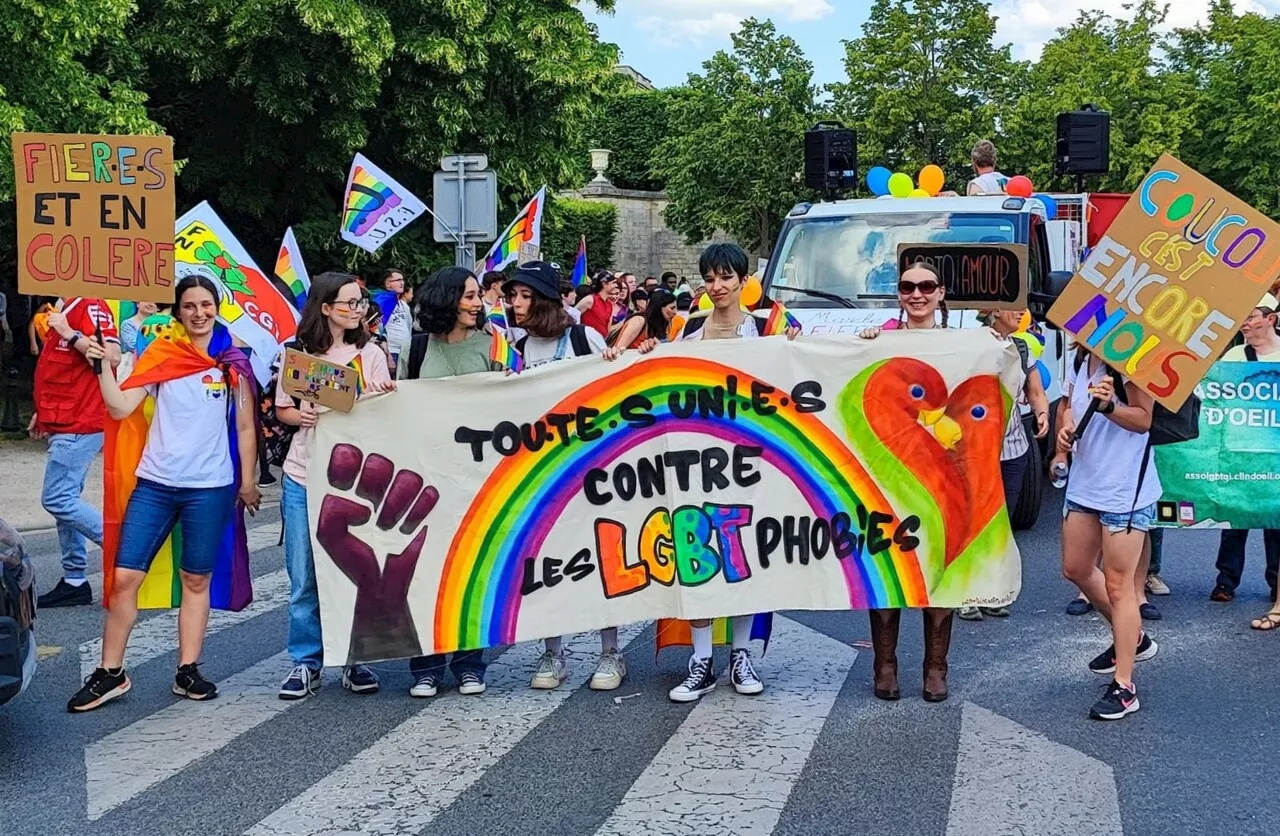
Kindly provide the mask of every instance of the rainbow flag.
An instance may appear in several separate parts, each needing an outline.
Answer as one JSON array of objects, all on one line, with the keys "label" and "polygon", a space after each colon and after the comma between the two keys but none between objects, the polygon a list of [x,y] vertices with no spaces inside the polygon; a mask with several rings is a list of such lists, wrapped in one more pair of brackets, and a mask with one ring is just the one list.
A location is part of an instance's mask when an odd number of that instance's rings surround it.
[{"label": "rainbow flag", "polygon": [[[124,421],[106,420],[104,454],[104,606],[109,605],[124,514],[137,480],[135,472],[147,440],[155,401],[150,397]],[[232,391],[240,379],[254,381],[254,372],[243,352],[233,346],[227,327],[217,324],[209,356],[201,352],[184,336],[154,341],[139,358],[130,375],[120,384],[124,390],[159,383],[212,369],[219,364],[230,370],[228,385]],[[207,533],[220,538],[219,551],[211,581],[210,596],[212,608],[240,612],[253,601],[243,508],[237,507],[224,531]],[[179,574],[182,539],[181,527],[175,525],[156,556],[139,591],[138,606],[145,609],[172,608],[180,605],[182,589]],[[240,484],[240,466],[236,433],[235,398],[230,398],[228,417],[228,437],[236,484]]]},{"label": "rainbow flag", "polygon": [[490,352],[490,360],[517,374],[524,370],[524,362],[522,356],[508,340],[504,331],[496,328],[492,330]]},{"label": "rainbow flag", "polygon": [[[657,623],[655,655],[668,647],[693,647],[690,623],[679,619],[659,619]],[[772,621],[772,613],[754,615],[750,639],[763,641],[766,652],[771,637]],[[713,620],[712,627],[713,646],[723,646],[732,644],[732,626],[730,618],[718,618]]]},{"label": "rainbow flag", "polygon": [[771,304],[764,331],[764,336],[771,336],[784,335],[790,328],[800,328],[801,324],[797,318],[788,311],[786,307],[779,302],[771,300]]},{"label": "rainbow flag", "polygon": [[426,212],[426,205],[401,184],[361,154],[357,153],[353,160],[344,195],[343,212],[340,224],[340,235],[343,239],[372,253],[416,219]]},{"label": "rainbow flag", "polygon": [[499,271],[517,260],[521,246],[525,244],[541,245],[541,231],[547,188],[545,184],[520,212],[512,223],[495,242],[483,260],[483,272]]},{"label": "rainbow flag", "polygon": [[587,271],[587,256],[585,236],[580,237],[580,243],[571,280],[572,285],[575,289],[588,282]]},{"label": "rainbow flag", "polygon": [[115,320],[115,325],[118,331],[121,327],[124,321],[134,316],[137,312],[137,303],[132,301],[116,300],[105,300],[108,307],[110,309]]},{"label": "rainbow flag", "polygon": [[499,330],[506,332],[509,328],[504,306],[501,302],[489,309],[486,315],[486,321],[495,330]]},{"label": "rainbow flag", "polygon": [[293,297],[296,308],[300,313],[304,306],[311,282],[292,228],[290,226],[286,231],[279,250],[275,267],[275,275],[286,285]]}]

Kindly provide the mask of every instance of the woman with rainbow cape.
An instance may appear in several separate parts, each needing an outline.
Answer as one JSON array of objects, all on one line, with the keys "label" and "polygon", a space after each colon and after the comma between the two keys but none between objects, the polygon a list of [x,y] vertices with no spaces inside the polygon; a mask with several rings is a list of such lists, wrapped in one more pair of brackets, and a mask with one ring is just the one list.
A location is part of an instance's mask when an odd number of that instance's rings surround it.
[{"label": "woman with rainbow cape", "polygon": [[[262,499],[253,479],[257,440],[255,379],[247,358],[217,321],[220,294],[212,281],[198,275],[181,279],[175,289],[175,312],[184,332],[182,338],[156,341],[147,348],[125,380],[118,381],[110,363],[101,363],[99,383],[109,416],[122,426],[112,428],[114,436],[138,434],[148,418],[139,408],[149,400],[150,421],[135,473],[138,482],[130,493],[117,539],[109,533],[103,558],[107,606],[101,663],[67,704],[70,712],[88,712],[128,692],[132,686],[123,662],[129,635],[136,620],[140,592],[155,559],[176,525],[180,527],[180,569],[174,591],[179,594],[179,659],[172,693],[195,701],[216,698],[217,686],[200,675],[198,665],[211,603],[211,586],[220,586],[216,595],[233,608],[245,607],[251,599],[242,509],[255,513]],[[95,343],[86,354],[90,361],[101,360],[106,352]]]},{"label": "woman with rainbow cape", "polygon": [[[301,428],[292,441],[282,469],[282,509],[286,569],[291,583],[287,648],[293,666],[279,690],[280,700],[299,700],[314,694],[320,686],[323,655],[320,609],[307,498],[309,450],[319,414],[326,408],[297,400],[285,393],[282,380],[274,393],[277,419],[283,424]],[[314,277],[297,330],[297,343],[292,347],[335,364],[355,368],[359,375],[358,392],[386,392],[395,389],[384,350],[370,338],[365,319],[371,301],[352,274],[327,272]],[[373,694],[380,688],[377,676],[364,664],[346,664],[340,680],[343,688],[357,694]]]}]

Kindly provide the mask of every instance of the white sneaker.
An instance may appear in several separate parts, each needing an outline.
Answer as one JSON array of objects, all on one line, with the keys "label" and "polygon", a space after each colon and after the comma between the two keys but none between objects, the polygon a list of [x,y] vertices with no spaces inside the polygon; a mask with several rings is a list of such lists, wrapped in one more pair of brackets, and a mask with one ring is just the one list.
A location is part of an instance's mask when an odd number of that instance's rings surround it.
[{"label": "white sneaker", "polygon": [[600,656],[595,672],[590,681],[590,689],[600,691],[615,690],[620,686],[626,674],[625,660],[617,649],[614,648],[603,652]]},{"label": "white sneaker", "polygon": [[410,696],[417,698],[428,698],[436,696],[438,692],[438,682],[434,675],[428,674],[423,674],[417,678],[414,684],[409,691]]},{"label": "white sneaker", "polygon": [[564,655],[557,655],[549,651],[545,651],[539,660],[533,677],[531,681],[531,688],[539,690],[553,690],[559,687],[567,676],[567,663]]},{"label": "white sneaker", "polygon": [[1153,573],[1148,575],[1145,583],[1146,589],[1150,594],[1158,596],[1166,596],[1171,594],[1171,589],[1158,573]]}]

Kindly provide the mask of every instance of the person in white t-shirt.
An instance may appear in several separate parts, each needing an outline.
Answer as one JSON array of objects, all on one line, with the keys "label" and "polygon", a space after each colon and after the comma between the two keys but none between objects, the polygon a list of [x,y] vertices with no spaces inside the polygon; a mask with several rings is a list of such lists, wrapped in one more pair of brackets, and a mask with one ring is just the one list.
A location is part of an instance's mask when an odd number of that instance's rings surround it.
[{"label": "person in white t-shirt", "polygon": [[997,154],[994,144],[988,140],[981,140],[972,148],[971,161],[975,176],[968,184],[967,194],[971,196],[1004,194],[1009,178],[996,170]]},{"label": "person in white t-shirt", "polygon": [[[1133,676],[1135,662],[1155,657],[1159,645],[1142,629],[1138,588],[1145,543],[1162,490],[1148,438],[1155,404],[1151,396],[1125,378],[1119,378],[1125,391],[1118,393],[1114,373],[1098,359],[1078,349],[1058,410],[1057,454],[1050,466],[1064,461],[1074,448],[1066,494],[1061,540],[1063,572],[1111,624],[1114,643],[1088,664],[1091,672],[1114,677],[1089,714],[1095,719],[1118,720],[1140,708]],[[1081,437],[1076,440],[1076,417],[1085,415],[1093,398],[1101,404]],[[1101,552],[1103,569],[1096,564]]]},{"label": "person in white t-shirt", "polygon": [[412,335],[412,314],[410,305],[411,293],[406,290],[405,277],[401,271],[392,269],[387,271],[383,279],[383,288],[396,295],[396,302],[386,321],[386,330],[387,346],[391,356],[391,367],[396,366],[400,354],[407,351]]},{"label": "person in white t-shirt", "polygon": [[[137,614],[138,593],[156,556],[174,525],[181,525],[180,579],[182,594],[178,620],[179,664],[172,692],[195,701],[215,698],[218,688],[197,670],[210,608],[210,584],[222,539],[238,502],[254,513],[262,500],[253,478],[258,437],[254,417],[256,403],[251,367],[238,348],[219,348],[217,357],[210,356],[219,305],[219,291],[208,278],[193,276],[182,279],[175,288],[175,312],[202,361],[152,348],[121,386],[110,363],[102,363],[98,382],[110,417],[123,422],[151,396],[155,408],[120,530],[110,602],[104,629],[101,664],[67,704],[72,713],[91,711],[129,691],[132,685],[124,669],[125,648]],[[85,355],[91,363],[106,357],[102,344],[91,342]],[[202,366],[197,372],[182,373],[183,363]],[[235,439],[230,438],[230,415],[235,412]],[[228,374],[234,374],[239,384],[233,389]],[[239,462],[232,461],[233,445]]]}]

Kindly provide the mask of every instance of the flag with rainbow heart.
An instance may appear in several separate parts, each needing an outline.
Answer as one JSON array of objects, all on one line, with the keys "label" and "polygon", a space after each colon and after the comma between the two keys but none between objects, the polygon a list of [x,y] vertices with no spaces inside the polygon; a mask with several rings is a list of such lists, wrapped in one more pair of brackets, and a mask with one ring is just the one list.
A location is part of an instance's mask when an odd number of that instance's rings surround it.
[{"label": "flag with rainbow heart", "polygon": [[[495,372],[405,383],[392,395],[363,399],[350,414],[326,413],[319,422],[307,480],[327,665],[493,646],[664,618],[702,618],[787,611],[1008,604],[1020,591],[1020,562],[1001,488],[999,453],[1019,378],[1020,357],[1013,346],[977,329],[940,334],[898,331],[871,342],[832,337],[758,339],[747,353],[731,341],[682,342],[616,359],[584,358],[532,368],[517,376]],[[386,434],[384,427],[412,425],[413,434]]]}]

